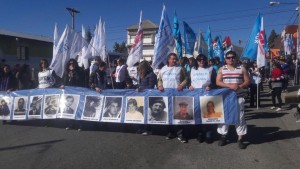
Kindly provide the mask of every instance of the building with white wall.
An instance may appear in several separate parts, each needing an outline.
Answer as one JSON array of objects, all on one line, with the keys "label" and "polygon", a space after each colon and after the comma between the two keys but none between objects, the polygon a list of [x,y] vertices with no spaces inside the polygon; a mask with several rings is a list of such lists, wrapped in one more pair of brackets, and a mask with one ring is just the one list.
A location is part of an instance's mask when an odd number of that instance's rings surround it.
[{"label": "building with white wall", "polygon": [[[149,61],[151,61],[153,57],[154,53],[155,36],[157,32],[158,28],[158,26],[149,20],[143,20],[142,22],[144,39],[143,40],[143,58]],[[127,42],[128,54],[130,51],[135,38],[139,25],[139,23],[128,27],[127,30]]]}]

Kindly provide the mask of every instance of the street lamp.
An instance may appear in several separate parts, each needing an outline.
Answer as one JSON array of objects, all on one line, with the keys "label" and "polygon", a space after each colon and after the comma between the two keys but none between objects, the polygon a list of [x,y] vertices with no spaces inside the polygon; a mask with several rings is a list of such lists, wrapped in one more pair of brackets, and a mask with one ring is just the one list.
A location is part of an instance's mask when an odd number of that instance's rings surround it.
[{"label": "street lamp", "polygon": [[69,12],[72,17],[72,29],[74,32],[75,26],[74,27],[75,23],[75,20],[74,19],[76,14],[81,12],[73,8],[66,8]]},{"label": "street lamp", "polygon": [[[281,2],[273,1],[269,2],[270,6],[272,6],[282,4],[296,4],[298,5],[297,9],[298,11],[298,31],[297,42],[299,43],[300,26],[300,9],[299,11],[300,4],[300,0],[297,2],[299,3],[293,2]],[[294,84],[299,84],[298,63],[298,61],[300,58],[299,52],[300,53],[298,43],[297,45],[297,58],[296,63],[295,78]]]}]

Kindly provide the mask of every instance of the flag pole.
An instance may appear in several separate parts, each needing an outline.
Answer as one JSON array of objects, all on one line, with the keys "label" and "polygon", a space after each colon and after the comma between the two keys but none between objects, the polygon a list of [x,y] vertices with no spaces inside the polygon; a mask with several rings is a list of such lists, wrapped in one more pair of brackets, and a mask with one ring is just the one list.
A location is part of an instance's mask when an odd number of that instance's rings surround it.
[{"label": "flag pole", "polygon": [[[258,102],[259,97],[258,94],[259,94],[258,89],[259,91],[259,83],[256,83],[256,108],[258,111],[258,104],[259,100]],[[258,77],[257,76],[257,78],[258,78]]]},{"label": "flag pole", "polygon": [[110,72],[110,77],[111,81],[112,89],[114,89],[114,84],[113,79],[111,75],[112,72],[110,63],[109,54],[107,57],[107,63],[110,71],[109,74]]}]

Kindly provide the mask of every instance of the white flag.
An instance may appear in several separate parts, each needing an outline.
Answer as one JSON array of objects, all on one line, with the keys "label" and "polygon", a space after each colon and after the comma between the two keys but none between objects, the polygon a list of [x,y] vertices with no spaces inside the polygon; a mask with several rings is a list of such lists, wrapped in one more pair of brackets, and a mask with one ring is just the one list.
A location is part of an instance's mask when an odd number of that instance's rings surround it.
[{"label": "white flag", "polygon": [[265,66],[265,47],[264,47],[266,39],[264,38],[265,36],[265,32],[263,26],[263,17],[261,17],[261,25],[259,34],[257,55],[257,67],[259,68]]},{"label": "white flag", "polygon": [[85,29],[83,25],[82,26],[82,44],[81,51],[78,58],[78,62],[80,67],[82,67],[83,65],[84,69],[87,69],[89,67],[88,63],[88,59],[83,58],[86,52],[88,45],[89,45],[87,41],[87,37]]},{"label": "white flag", "polygon": [[105,62],[107,58],[106,45],[106,37],[105,26],[105,22],[103,22],[103,23],[100,30],[100,50],[99,48],[100,52],[100,56],[102,60],[103,61]]},{"label": "white flag", "polygon": [[154,49],[154,53],[152,67],[153,69],[157,68],[160,63],[162,63],[166,64],[167,59],[167,55],[173,51],[175,46],[174,40],[172,34],[172,30],[169,19],[166,12],[165,6],[163,4],[163,7],[161,19],[158,32],[156,35]]},{"label": "white flag", "polygon": [[142,59],[143,53],[143,38],[142,21],[142,12],[141,10],[140,17],[140,18],[138,30],[137,32],[128,57],[127,62],[128,67],[133,67],[133,65],[141,59]]},{"label": "white flag", "polygon": [[95,39],[97,35],[98,30],[98,26],[97,24],[94,32],[94,35],[91,40],[84,55],[83,54],[83,58],[88,59],[88,58],[92,58],[94,56],[92,55],[94,52],[94,45],[93,47]]},{"label": "white flag", "polygon": [[60,38],[60,36],[58,30],[57,23],[55,23],[54,33],[53,44],[53,53],[52,60],[50,66],[52,64],[55,59],[55,58],[57,55],[56,50],[58,42]]},{"label": "white flag", "polygon": [[75,59],[80,53],[82,49],[82,39],[81,35],[76,32],[72,32],[73,34],[73,39],[70,51],[70,58],[71,58]]},{"label": "white flag", "polygon": [[71,46],[73,39],[73,34],[70,29],[68,25],[67,25],[65,29],[58,42],[56,50],[56,54],[55,59],[50,66],[56,73],[59,77],[62,77],[64,72],[65,66],[65,65],[70,58],[70,52]]}]

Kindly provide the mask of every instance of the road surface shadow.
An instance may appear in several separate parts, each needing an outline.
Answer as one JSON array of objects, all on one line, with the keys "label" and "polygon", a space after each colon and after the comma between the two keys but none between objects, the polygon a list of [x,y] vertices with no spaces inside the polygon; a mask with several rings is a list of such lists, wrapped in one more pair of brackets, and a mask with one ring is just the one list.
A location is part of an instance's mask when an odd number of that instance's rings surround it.
[{"label": "road surface shadow", "polygon": [[53,144],[59,142],[64,141],[64,139],[59,139],[61,140],[54,140],[43,142],[34,143],[21,145],[17,146],[6,147],[0,148],[0,151],[11,150],[17,149],[30,147],[33,146],[46,145]]},{"label": "road surface shadow", "polygon": [[262,119],[267,119],[278,118],[282,117],[287,114],[289,113],[279,112],[252,112],[254,113],[249,113],[245,114],[245,116],[246,122],[247,120]]},{"label": "road surface shadow", "polygon": [[251,144],[259,144],[272,142],[282,140],[291,139],[300,137],[300,129],[296,130],[289,131],[285,130],[281,131],[279,127],[257,127],[254,125],[248,125],[248,130],[247,139],[250,143]]}]

